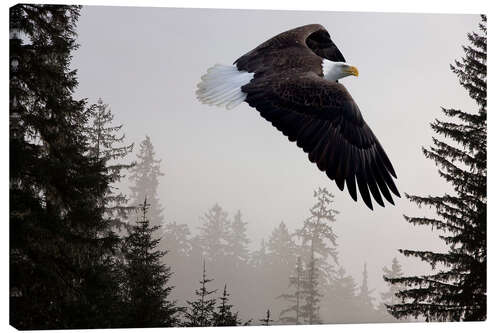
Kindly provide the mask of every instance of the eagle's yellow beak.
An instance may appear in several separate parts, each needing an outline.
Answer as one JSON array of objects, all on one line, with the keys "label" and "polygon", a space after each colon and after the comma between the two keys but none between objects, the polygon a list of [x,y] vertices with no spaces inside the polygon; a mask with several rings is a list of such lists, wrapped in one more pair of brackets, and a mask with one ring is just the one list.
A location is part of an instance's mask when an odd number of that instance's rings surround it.
[{"label": "eagle's yellow beak", "polygon": [[359,73],[357,68],[354,66],[350,66],[349,68],[348,66],[347,73],[349,73],[351,75],[358,77]]}]

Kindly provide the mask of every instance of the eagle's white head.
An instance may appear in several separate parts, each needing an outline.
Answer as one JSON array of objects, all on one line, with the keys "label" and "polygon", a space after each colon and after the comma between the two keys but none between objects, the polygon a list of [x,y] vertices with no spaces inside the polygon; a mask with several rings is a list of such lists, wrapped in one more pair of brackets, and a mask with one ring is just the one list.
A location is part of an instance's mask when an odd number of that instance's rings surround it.
[{"label": "eagle's white head", "polygon": [[336,81],[340,79],[348,76],[353,75],[357,77],[359,74],[358,69],[354,66],[351,65],[344,62],[333,62],[324,58],[322,65],[323,73],[325,79],[332,81]]}]

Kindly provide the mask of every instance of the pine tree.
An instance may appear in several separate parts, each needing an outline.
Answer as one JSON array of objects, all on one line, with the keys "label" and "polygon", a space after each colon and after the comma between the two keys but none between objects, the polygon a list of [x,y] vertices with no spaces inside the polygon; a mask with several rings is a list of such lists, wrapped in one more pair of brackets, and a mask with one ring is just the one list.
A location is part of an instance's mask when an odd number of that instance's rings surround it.
[{"label": "pine tree", "polygon": [[141,216],[132,228],[123,245],[125,279],[126,301],[127,313],[125,327],[152,327],[175,326],[177,322],[176,314],[179,310],[174,301],[169,300],[173,287],[167,285],[172,274],[170,268],[161,263],[161,259],[168,252],[157,250],[160,239],[154,239],[153,234],[160,226],[151,226],[147,217],[149,206],[146,197],[140,208]]},{"label": "pine tree", "polygon": [[200,230],[200,240],[204,255],[207,259],[209,261],[213,263],[227,255],[227,245],[228,231],[230,227],[230,223],[228,217],[228,213],[223,210],[221,206],[215,204],[203,217],[204,222]]},{"label": "pine tree", "polygon": [[237,266],[247,263],[249,256],[248,246],[250,242],[247,236],[246,231],[246,227],[247,223],[243,221],[241,212],[238,210],[234,216],[233,220],[230,224],[229,229],[227,235],[227,255],[229,258],[229,260]]},{"label": "pine tree", "polygon": [[205,261],[203,261],[203,269],[202,280],[200,281],[201,287],[194,292],[198,299],[191,301],[187,301],[188,306],[184,312],[186,318],[184,325],[190,327],[202,327],[213,326],[213,314],[215,310],[216,299],[211,296],[217,290],[208,290],[206,285],[214,280],[212,279],[208,279],[206,274]]},{"label": "pine tree", "polygon": [[238,317],[238,313],[231,310],[233,306],[229,302],[229,298],[230,294],[227,291],[227,287],[225,284],[223,294],[220,298],[220,304],[217,308],[219,309],[213,314],[213,326],[239,326],[243,323]]},{"label": "pine tree", "polygon": [[140,143],[139,152],[137,155],[137,160],[135,166],[131,169],[131,173],[129,180],[133,182],[133,184],[130,188],[131,192],[130,197],[131,204],[138,207],[146,196],[147,197],[151,206],[149,215],[152,226],[161,226],[163,223],[163,208],[159,200],[158,195],[159,178],[165,174],[160,171],[161,159],[155,159],[155,153],[153,145],[149,136],[145,136],[147,137]]},{"label": "pine tree", "polygon": [[134,163],[126,163],[120,162],[133,150],[133,143],[129,145],[122,145],[125,138],[124,134],[118,135],[124,125],[114,125],[113,122],[114,117],[109,106],[99,99],[97,104],[92,105],[89,109],[90,118],[87,128],[87,135],[90,148],[90,155],[104,160],[106,167],[106,171],[113,185],[108,186],[107,192],[104,198],[104,202],[106,217],[110,219],[113,225],[119,230],[126,225],[127,216],[132,212],[132,207],[127,206],[127,199],[125,195],[117,191],[116,185],[124,176],[123,172],[133,167]]},{"label": "pine tree", "polygon": [[266,317],[259,320],[262,324],[264,326],[270,326],[272,322],[274,322],[271,318],[271,313],[269,309],[266,312]]},{"label": "pine tree", "polygon": [[[388,307],[391,314],[397,318],[412,316],[423,317],[428,321],[473,321],[486,319],[486,213],[487,209],[486,190],[486,85],[486,53],[487,49],[486,30],[486,16],[481,16],[480,33],[469,33],[468,38],[471,45],[464,47],[465,57],[451,66],[451,70],[458,76],[459,81],[479,107],[478,112],[469,112],[453,109],[442,108],[443,113],[452,120],[435,120],[431,125],[432,129],[449,142],[433,137],[433,146],[423,149],[424,156],[434,161],[439,168],[439,174],[453,186],[454,193],[440,196],[428,196],[406,195],[410,200],[420,206],[429,206],[435,209],[437,218],[404,216],[408,222],[417,225],[427,225],[441,232],[440,237],[450,248],[444,253],[421,250],[400,250],[404,255],[418,258],[425,262],[429,263],[434,272],[426,275],[386,279],[392,283],[403,285],[403,289],[396,295],[403,301]],[[444,268],[436,272],[437,264]]]},{"label": "pine tree", "polygon": [[291,286],[294,290],[293,293],[283,294],[277,297],[290,303],[290,307],[283,309],[280,313],[280,320],[282,323],[300,325],[301,321],[300,320],[304,317],[301,306],[301,303],[303,299],[303,285],[305,277],[304,276],[304,270],[302,261],[300,257],[297,257],[297,261],[294,274],[289,277],[289,289]]},{"label": "pine tree", "polygon": [[114,325],[118,286],[115,282],[112,258],[118,240],[110,228],[109,221],[103,219],[102,200],[110,180],[105,172],[103,159],[90,157],[85,135],[85,126],[88,116],[85,100],[73,100],[73,93],[77,85],[76,71],[70,69],[71,53],[77,49],[75,28],[79,16],[80,6],[20,4],[10,8],[10,173],[10,323],[18,329],[48,329],[110,327]]}]

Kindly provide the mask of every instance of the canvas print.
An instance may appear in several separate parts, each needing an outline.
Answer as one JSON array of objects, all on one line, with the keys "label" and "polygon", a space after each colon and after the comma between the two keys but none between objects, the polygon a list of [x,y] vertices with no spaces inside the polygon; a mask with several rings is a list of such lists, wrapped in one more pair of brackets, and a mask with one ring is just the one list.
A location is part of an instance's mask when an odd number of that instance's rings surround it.
[{"label": "canvas print", "polygon": [[418,14],[125,7],[19,4],[10,8],[10,136],[10,223],[10,324],[19,330],[64,329],[397,323],[420,321],[486,321],[487,18],[480,14]]}]

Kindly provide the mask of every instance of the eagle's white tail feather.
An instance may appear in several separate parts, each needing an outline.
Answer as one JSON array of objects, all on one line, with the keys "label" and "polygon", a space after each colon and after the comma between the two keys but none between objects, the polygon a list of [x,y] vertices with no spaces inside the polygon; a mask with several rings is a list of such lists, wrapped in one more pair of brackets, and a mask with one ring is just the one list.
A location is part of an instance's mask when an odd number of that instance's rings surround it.
[{"label": "eagle's white tail feather", "polygon": [[206,74],[202,76],[196,92],[197,97],[202,103],[210,105],[224,106],[228,109],[232,109],[241,103],[246,99],[246,93],[241,91],[241,87],[249,83],[255,74],[243,71],[239,71],[236,66],[230,66],[217,64],[208,69]]}]

